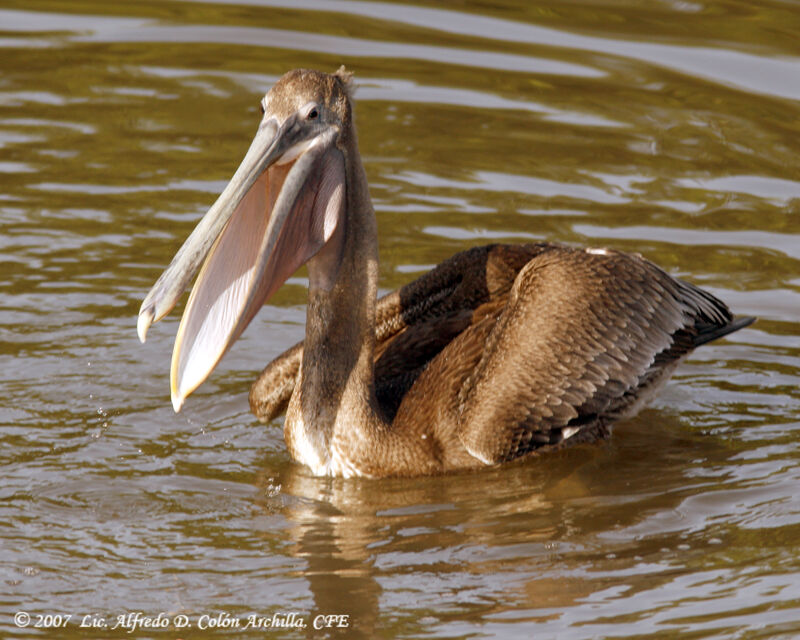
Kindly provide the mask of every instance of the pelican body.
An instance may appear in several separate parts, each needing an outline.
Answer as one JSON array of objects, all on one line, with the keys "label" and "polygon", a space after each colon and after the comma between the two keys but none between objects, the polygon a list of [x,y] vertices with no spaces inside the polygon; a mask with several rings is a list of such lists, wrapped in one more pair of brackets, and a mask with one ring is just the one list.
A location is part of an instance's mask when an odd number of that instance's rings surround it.
[{"label": "pelican body", "polygon": [[370,477],[431,474],[483,467],[606,436],[613,421],[633,415],[669,377],[679,362],[696,347],[748,325],[754,318],[734,318],[724,303],[698,287],[672,277],[640,256],[604,249],[578,249],[554,244],[490,245],[459,253],[407,286],[377,301],[378,260],[376,220],[358,147],[352,110],[350,74],[342,68],[335,75],[300,69],[285,74],[262,100],[264,115],[250,149],[232,179],[143,301],[137,325],[142,342],[150,325],[167,314],[200,268],[177,334],[171,365],[172,404],[177,412],[189,394],[203,382],[263,304],[302,263],[308,266],[309,292],[305,340],[271,362],[250,390],[250,405],[256,415],[266,421],[285,410],[284,432],[289,453],[319,475]]}]

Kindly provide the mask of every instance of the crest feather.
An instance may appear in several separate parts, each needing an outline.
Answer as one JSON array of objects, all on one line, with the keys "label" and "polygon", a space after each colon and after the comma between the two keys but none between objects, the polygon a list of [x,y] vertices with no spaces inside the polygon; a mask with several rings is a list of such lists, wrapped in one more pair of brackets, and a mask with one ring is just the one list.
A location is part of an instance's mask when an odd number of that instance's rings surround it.
[{"label": "crest feather", "polygon": [[342,83],[349,97],[351,97],[354,90],[354,84],[352,80],[354,74],[346,69],[345,65],[341,65],[337,71],[333,75],[339,79]]}]

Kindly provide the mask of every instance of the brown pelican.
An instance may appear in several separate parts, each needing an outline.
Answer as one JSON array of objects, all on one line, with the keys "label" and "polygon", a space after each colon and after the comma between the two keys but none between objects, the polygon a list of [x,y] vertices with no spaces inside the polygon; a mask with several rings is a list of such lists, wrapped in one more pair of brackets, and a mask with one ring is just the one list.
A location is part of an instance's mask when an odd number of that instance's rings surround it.
[{"label": "brown pelican", "polygon": [[333,75],[299,69],[285,74],[262,100],[263,119],[241,166],[144,300],[137,327],[142,341],[150,325],[168,313],[204,260],[177,332],[171,367],[171,387],[174,410],[203,382],[267,299],[304,263],[308,266],[309,294],[305,340],[270,363],[251,391],[251,408],[264,419],[286,408],[285,439],[291,455],[320,475],[363,476],[418,475],[491,465],[608,435],[611,422],[634,414],[670,375],[679,361],[696,347],[749,325],[754,318],[733,318],[726,305],[707,292],[671,276],[640,256],[604,249],[578,249],[552,244],[485,246],[459,253],[416,281],[376,301],[378,266],[376,222],[357,142],[351,103],[350,75],[343,68]]}]

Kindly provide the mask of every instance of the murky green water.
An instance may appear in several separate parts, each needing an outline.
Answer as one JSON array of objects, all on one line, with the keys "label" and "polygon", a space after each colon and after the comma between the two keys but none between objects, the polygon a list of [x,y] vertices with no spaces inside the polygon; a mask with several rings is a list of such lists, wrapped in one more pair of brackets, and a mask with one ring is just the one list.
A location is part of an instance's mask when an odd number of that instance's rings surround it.
[{"label": "murky green water", "polygon": [[[507,3],[398,4],[343,1],[128,2],[0,0],[0,628],[7,637],[255,637],[474,638],[792,637],[800,634],[800,394],[800,6],[790,2],[687,1]],[[314,478],[287,458],[279,421],[264,428],[247,411],[248,384],[268,360],[303,335],[305,283],[301,272],[266,307],[208,382],[174,415],[168,397],[169,355],[179,312],[153,328],[144,347],[136,340],[136,315],[142,297],[238,165],[260,118],[259,97],[283,72],[298,65],[334,71],[343,62],[357,74],[360,142],[379,218],[382,290],[399,286],[456,251],[482,242],[544,240],[609,246],[639,252],[724,298],[736,312],[760,316],[757,325],[698,351],[649,410],[617,428],[611,441],[481,473],[399,481],[345,481]],[[190,628],[92,630],[77,624],[136,612],[187,616]],[[290,623],[292,612],[309,625],[307,629],[198,628],[257,614]],[[350,628],[337,632],[311,628],[318,614],[349,614]],[[64,629],[35,629],[44,614],[73,615]],[[30,627],[13,625],[18,610],[32,614]]]}]

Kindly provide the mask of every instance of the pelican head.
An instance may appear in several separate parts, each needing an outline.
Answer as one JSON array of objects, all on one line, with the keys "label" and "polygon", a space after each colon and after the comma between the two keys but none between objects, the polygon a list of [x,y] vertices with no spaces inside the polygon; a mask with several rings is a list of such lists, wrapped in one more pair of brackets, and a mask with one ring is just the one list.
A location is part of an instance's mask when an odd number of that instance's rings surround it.
[{"label": "pelican head", "polygon": [[[142,343],[151,324],[168,314],[203,262],[180,323],[173,351],[170,380],[173,408],[178,412],[187,396],[207,378],[230,346],[239,337],[260,308],[295,271],[325,248],[341,244],[337,230],[343,226],[346,199],[345,140],[352,130],[349,91],[350,74],[342,68],[333,75],[302,69],[285,74],[262,99],[263,116],[256,135],[235,174],[147,295],[140,309],[137,328]],[[327,272],[335,276],[341,251],[326,251]]]}]

